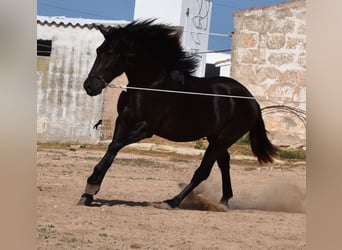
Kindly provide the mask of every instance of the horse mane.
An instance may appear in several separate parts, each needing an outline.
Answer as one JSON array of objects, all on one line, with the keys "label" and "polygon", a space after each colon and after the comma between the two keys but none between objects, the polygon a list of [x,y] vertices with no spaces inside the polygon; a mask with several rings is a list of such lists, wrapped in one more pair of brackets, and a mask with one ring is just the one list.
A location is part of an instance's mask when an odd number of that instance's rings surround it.
[{"label": "horse mane", "polygon": [[133,21],[121,29],[122,32],[128,36],[130,41],[134,41],[136,49],[142,51],[162,63],[171,70],[176,70],[181,72],[185,75],[189,75],[193,73],[197,67],[198,62],[194,56],[189,55],[184,50],[181,44],[180,39],[182,32],[171,26],[163,24],[154,24],[155,19],[149,19],[142,21]]}]

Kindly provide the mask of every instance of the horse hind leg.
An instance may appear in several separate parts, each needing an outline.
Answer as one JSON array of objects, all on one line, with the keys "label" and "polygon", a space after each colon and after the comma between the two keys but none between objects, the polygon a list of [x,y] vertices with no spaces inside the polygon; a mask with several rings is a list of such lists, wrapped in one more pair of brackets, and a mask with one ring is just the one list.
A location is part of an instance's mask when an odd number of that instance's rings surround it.
[{"label": "horse hind leg", "polygon": [[228,152],[225,152],[218,158],[217,162],[221,172],[222,180],[222,197],[220,201],[220,203],[228,207],[228,200],[233,197],[233,193],[231,184],[230,171],[230,156]]},{"label": "horse hind leg", "polygon": [[169,207],[174,208],[179,206],[179,205],[186,196],[196,187],[203,181],[207,179],[209,176],[215,161],[217,160],[218,156],[220,156],[226,149],[214,143],[213,144],[209,144],[209,145],[202,160],[200,165],[195,172],[189,184],[177,195],[173,198],[165,201],[161,204],[165,204]]}]

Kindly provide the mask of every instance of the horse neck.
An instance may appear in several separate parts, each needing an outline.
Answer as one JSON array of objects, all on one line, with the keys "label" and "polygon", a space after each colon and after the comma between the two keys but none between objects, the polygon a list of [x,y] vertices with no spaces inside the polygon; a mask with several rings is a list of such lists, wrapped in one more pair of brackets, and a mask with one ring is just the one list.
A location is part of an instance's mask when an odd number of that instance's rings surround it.
[{"label": "horse neck", "polygon": [[136,86],[145,87],[150,86],[154,83],[155,83],[164,78],[167,73],[166,69],[157,64],[152,63],[148,62],[144,62],[142,63],[132,64],[126,69],[125,73],[127,77],[128,81],[131,86]]}]

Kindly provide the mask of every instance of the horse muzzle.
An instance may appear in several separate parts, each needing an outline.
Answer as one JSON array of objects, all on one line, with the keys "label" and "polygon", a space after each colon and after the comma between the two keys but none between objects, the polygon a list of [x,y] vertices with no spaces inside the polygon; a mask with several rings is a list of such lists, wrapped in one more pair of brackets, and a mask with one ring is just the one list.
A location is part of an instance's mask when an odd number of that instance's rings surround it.
[{"label": "horse muzzle", "polygon": [[89,96],[95,96],[101,94],[103,88],[104,88],[108,85],[106,81],[103,78],[94,76],[88,76],[83,85],[84,88]]}]

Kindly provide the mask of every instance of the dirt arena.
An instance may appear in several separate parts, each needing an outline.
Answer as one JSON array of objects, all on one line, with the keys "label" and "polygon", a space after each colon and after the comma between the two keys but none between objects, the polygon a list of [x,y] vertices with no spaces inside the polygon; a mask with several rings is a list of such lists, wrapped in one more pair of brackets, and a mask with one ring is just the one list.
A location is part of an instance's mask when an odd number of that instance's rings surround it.
[{"label": "dirt arena", "polygon": [[306,167],[305,162],[294,161],[264,166],[260,166],[254,161],[233,161],[231,173],[234,196],[230,202],[230,209],[226,212],[217,203],[221,195],[221,178],[218,167],[215,165],[209,179],[199,186],[194,194],[182,203],[180,208],[169,210],[161,209],[147,205],[151,202],[161,201],[172,197],[178,193],[182,183],[188,183],[200,161],[201,157],[126,150],[120,153],[105,178],[101,190],[95,197],[95,207],[76,206],[84,190],[86,179],[91,173],[94,166],[104,154],[104,148],[78,148],[38,146],[37,155],[37,249],[217,249],[304,249],[306,220],[305,212],[306,176]]}]

